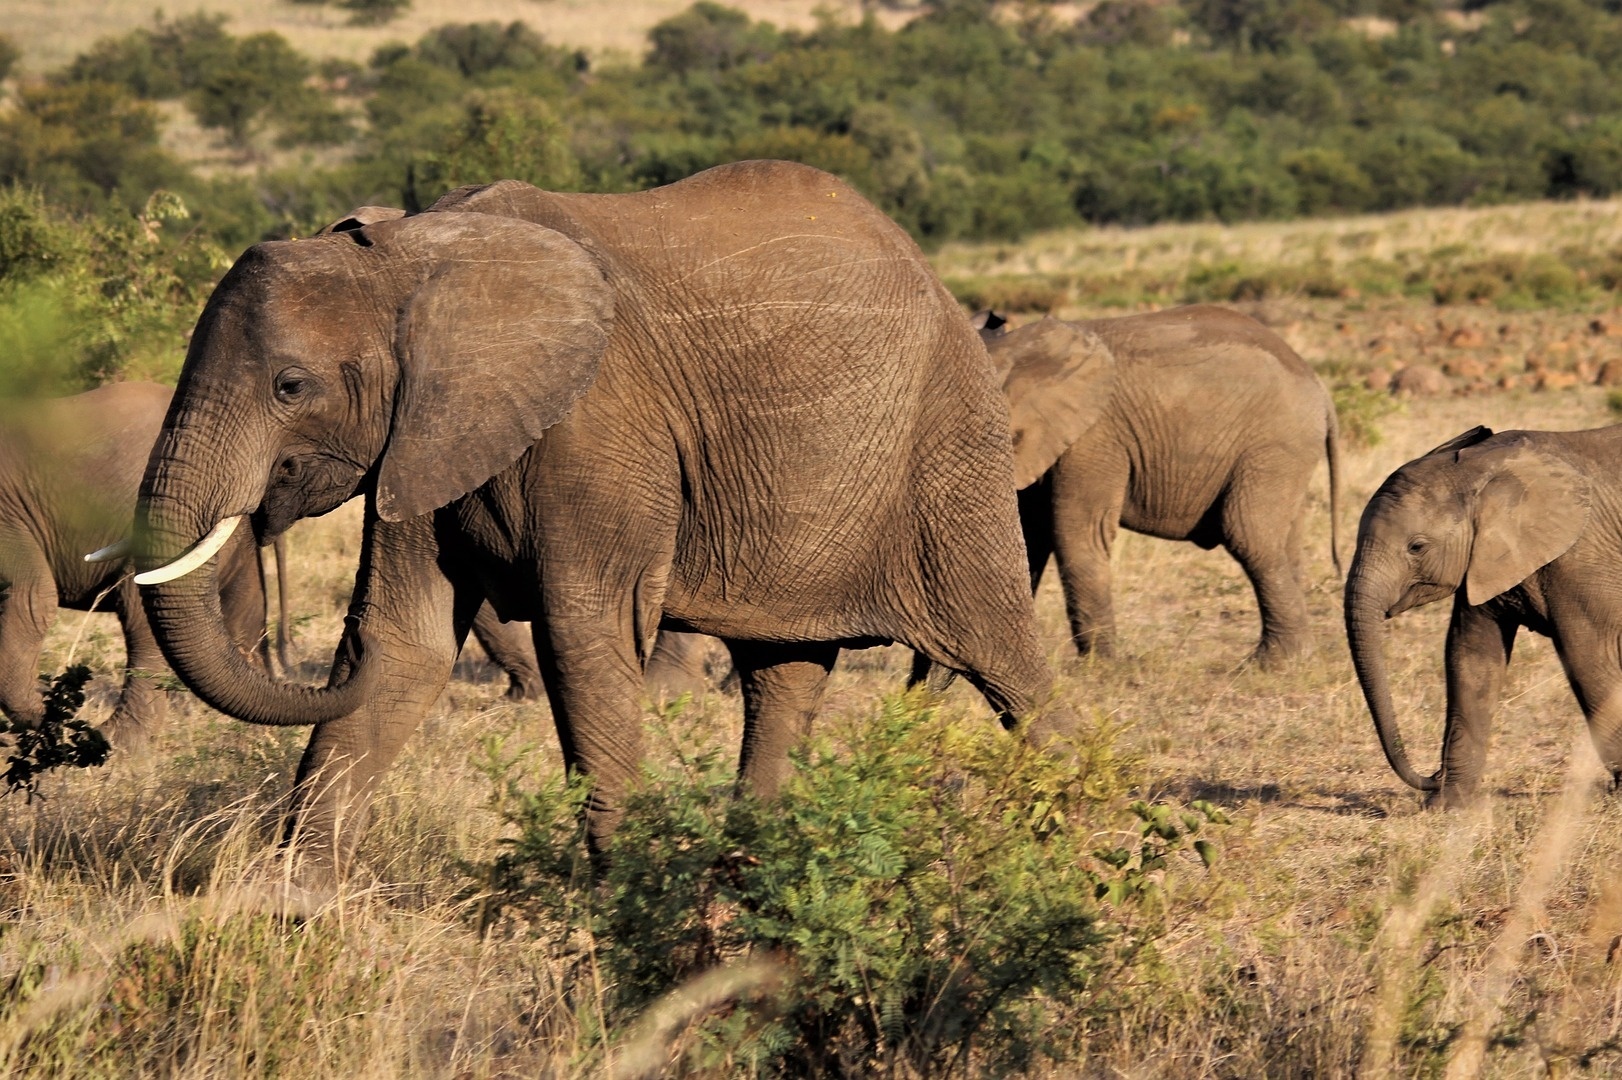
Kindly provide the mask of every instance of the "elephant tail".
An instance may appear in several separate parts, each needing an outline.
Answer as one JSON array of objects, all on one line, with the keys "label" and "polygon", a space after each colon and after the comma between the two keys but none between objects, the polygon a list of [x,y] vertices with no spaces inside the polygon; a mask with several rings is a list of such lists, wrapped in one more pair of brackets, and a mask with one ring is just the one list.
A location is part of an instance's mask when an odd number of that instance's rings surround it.
[{"label": "elephant tail", "polygon": [[1341,453],[1336,410],[1332,397],[1326,393],[1327,404],[1325,446],[1328,471],[1329,495],[1328,493],[1331,557],[1338,576],[1344,578],[1345,572],[1340,553],[1339,532],[1341,489]]}]

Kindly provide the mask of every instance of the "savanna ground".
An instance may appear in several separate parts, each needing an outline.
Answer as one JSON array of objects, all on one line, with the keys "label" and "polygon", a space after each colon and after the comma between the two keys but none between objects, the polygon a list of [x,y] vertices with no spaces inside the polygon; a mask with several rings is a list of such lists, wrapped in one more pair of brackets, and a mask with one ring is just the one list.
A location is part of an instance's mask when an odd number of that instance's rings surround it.
[{"label": "savanna ground", "polygon": [[[1382,761],[1344,646],[1321,470],[1308,519],[1306,559],[1318,654],[1283,674],[1242,666],[1258,630],[1252,593],[1226,554],[1123,534],[1114,559],[1122,660],[1079,662],[1066,645],[1062,602],[1051,574],[1038,597],[1039,617],[1069,701],[1122,727],[1119,748],[1136,756],[1144,796],[1212,800],[1233,816],[1212,873],[1184,875],[1158,966],[1142,973],[1064,1062],[1039,1068],[1041,1075],[1176,1077],[1607,1074],[1622,1057],[1622,806],[1599,792],[1599,767],[1550,643],[1522,634],[1497,722],[1482,808],[1468,813],[1425,813]],[[153,757],[50,780],[42,803],[0,802],[0,907],[13,922],[0,937],[0,976],[34,965],[45,988],[0,1027],[0,1073],[30,1032],[83,1032],[60,1019],[124,1001],[131,1024],[189,1039],[189,1057],[154,1068],[173,1075],[512,1076],[596,1074],[603,1059],[582,1054],[590,1023],[556,1020],[555,958],[529,939],[475,933],[465,863],[489,857],[500,832],[480,744],[534,745],[525,769],[538,778],[561,768],[547,706],[504,701],[505,680],[470,649],[450,686],[387,779],[360,857],[365,870],[333,910],[301,929],[271,929],[232,915],[232,884],[259,866],[304,735],[238,725],[179,695]],[[1372,372],[1415,361],[1450,369],[1454,392],[1426,398],[1354,397],[1378,443],[1347,446],[1341,548],[1349,556],[1359,509],[1393,468],[1467,427],[1583,428],[1614,419],[1591,374],[1622,351],[1608,311],[1591,305],[1457,304],[1346,289],[1343,296],[1278,295],[1242,306],[1273,324],[1328,376],[1360,386]],[[1055,234],[1020,247],[947,249],[938,264],[947,277],[1064,279],[1050,298],[1068,316],[1119,312],[1077,303],[1115,267],[1186,270],[1191,253],[1229,245],[1238,264],[1272,267],[1373,248],[1393,262],[1491,254],[1551,249],[1562,235],[1611,250],[1620,219],[1614,203],[1411,214],[1291,226],[1185,227]],[[292,590],[302,676],[320,678],[355,571],[359,520],[352,507],[294,528]],[[1391,623],[1388,646],[1400,719],[1418,768],[1432,765],[1441,734],[1443,604]],[[904,681],[907,657],[897,649],[846,653],[824,704],[825,725],[869,714]],[[50,641],[45,669],[85,659],[99,672],[89,713],[106,715],[122,650],[111,617],[65,614]],[[654,726],[650,749],[667,762],[682,739],[737,747],[738,699],[717,694]],[[1579,387],[1534,391],[1540,370],[1588,372]],[[985,706],[959,685],[944,706],[989,725]],[[168,967],[127,963],[139,943],[170,943]]]}]

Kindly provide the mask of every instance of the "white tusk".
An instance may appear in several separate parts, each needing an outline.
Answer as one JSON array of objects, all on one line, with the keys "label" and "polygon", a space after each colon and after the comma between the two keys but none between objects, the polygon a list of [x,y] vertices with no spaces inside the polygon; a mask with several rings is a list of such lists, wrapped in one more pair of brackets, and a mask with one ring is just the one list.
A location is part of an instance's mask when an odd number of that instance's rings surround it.
[{"label": "white tusk", "polygon": [[137,585],[154,585],[177,579],[195,570],[217,554],[230,538],[242,520],[242,516],[234,516],[220,522],[205,536],[186,553],[169,564],[135,575],[134,580]]},{"label": "white tusk", "polygon": [[131,540],[125,538],[84,556],[84,561],[88,563],[97,563],[115,561],[126,557],[131,549]]}]

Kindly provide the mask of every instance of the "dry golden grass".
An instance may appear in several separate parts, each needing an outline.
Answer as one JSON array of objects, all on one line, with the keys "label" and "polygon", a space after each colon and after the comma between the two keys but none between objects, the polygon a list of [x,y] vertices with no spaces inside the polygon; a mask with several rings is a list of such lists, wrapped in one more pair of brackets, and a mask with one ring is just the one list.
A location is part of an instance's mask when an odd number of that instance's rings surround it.
[{"label": "dry golden grass", "polygon": [[[452,22],[523,20],[554,42],[600,54],[638,54],[646,47],[645,34],[653,25],[689,7],[692,0],[414,0],[410,11],[384,26],[349,26],[349,13],[330,5],[293,3],[288,0],[185,0],[177,5],[161,5],[170,17],[197,11],[228,14],[232,33],[279,32],[297,49],[312,56],[364,61],[378,45],[392,41],[413,41],[435,27]],[[4,31],[22,48],[24,71],[38,74],[65,64],[99,37],[122,34],[150,23],[156,6],[149,0],[6,0]],[[806,28],[814,24],[818,0],[739,0],[728,4],[780,26]],[[836,13],[859,13],[857,0],[821,0],[821,5]]]},{"label": "dry golden grass", "polygon": [[1088,277],[1139,271],[1155,274],[1177,273],[1192,264],[1229,262],[1250,268],[1326,263],[1333,268],[1368,259],[1397,262],[1454,250],[1467,251],[1477,257],[1557,251],[1569,247],[1587,250],[1612,250],[1622,243],[1622,199],[1570,202],[1538,202],[1479,208],[1424,208],[1384,214],[1278,222],[1166,224],[1140,228],[1109,227],[1052,231],[1018,244],[950,244],[933,259],[942,276],[1078,273]]},{"label": "dry golden grass", "polygon": [[[1053,580],[1044,583],[1038,610],[1068,697],[1127,723],[1152,793],[1217,800],[1243,823],[1225,838],[1218,890],[1165,943],[1166,973],[1094,1040],[1090,1056],[1053,1074],[1151,1077],[1344,1075],[1435,1074],[1461,1044],[1481,1051],[1487,1076],[1532,1076],[1574,1067],[1584,1052],[1622,1035],[1622,975],[1613,957],[1622,927],[1622,806],[1595,794],[1596,763],[1550,643],[1523,633],[1508,684],[1486,782],[1492,798],[1478,814],[1425,814],[1381,760],[1344,648],[1321,494],[1310,521],[1308,550],[1318,654],[1277,676],[1239,666],[1257,631],[1253,598],[1239,570],[1224,554],[1123,534],[1115,561],[1123,660],[1081,663],[1063,645],[1063,609]],[[136,991],[108,981],[108,965],[135,942],[184,943],[198,965],[239,963],[269,980],[285,966],[298,990],[286,1029],[206,1030],[194,1057],[172,1063],[176,1076],[229,1076],[273,1051],[281,1070],[315,1076],[574,1075],[579,1022],[557,1016],[552,961],[522,941],[478,939],[456,897],[466,883],[456,861],[487,853],[496,835],[485,781],[469,761],[485,735],[536,743],[535,772],[560,767],[546,706],[505,703],[499,674],[471,655],[387,781],[363,854],[365,870],[313,940],[288,931],[275,947],[231,937],[232,886],[259,863],[303,733],[248,728],[180,698],[154,758],[52,781],[45,803],[0,803],[0,908],[16,914],[0,942],[0,981],[37,962],[53,990],[0,1028],[0,1073],[23,1030]],[[1577,428],[1608,420],[1600,390],[1417,401],[1389,421],[1382,446],[1348,454],[1344,526],[1391,468],[1469,425]],[[350,583],[358,540],[353,509],[296,527],[294,605],[307,619],[297,649],[307,680],[323,671]],[[1441,735],[1443,604],[1392,623],[1390,652],[1400,717],[1419,768],[1430,767]],[[63,616],[44,662],[62,666],[72,644],[106,676],[90,711],[105,716],[120,648],[110,616]],[[827,712],[864,711],[905,677],[897,649],[847,655],[828,695]],[[698,720],[729,748],[737,743],[738,704],[718,697]],[[959,686],[950,704],[983,715],[983,706]],[[218,941],[185,936],[195,925],[217,927]],[[338,951],[321,967],[322,940]]]}]

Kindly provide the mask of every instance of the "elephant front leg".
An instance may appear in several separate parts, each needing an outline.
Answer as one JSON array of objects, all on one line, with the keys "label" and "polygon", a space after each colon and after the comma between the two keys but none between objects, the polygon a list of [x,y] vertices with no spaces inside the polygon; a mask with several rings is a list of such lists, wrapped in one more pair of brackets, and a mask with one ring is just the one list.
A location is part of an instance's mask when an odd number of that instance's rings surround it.
[{"label": "elephant front leg", "polygon": [[44,641],[57,612],[57,589],[44,554],[25,533],[0,529],[0,648],[0,707],[10,719],[37,726],[44,717],[44,705],[39,682],[39,660]]},{"label": "elephant front leg", "polygon": [[127,576],[119,585],[117,606],[126,648],[126,674],[117,707],[100,729],[111,744],[121,751],[137,754],[145,752],[167,716],[169,698],[157,681],[167,666],[142,608],[138,587],[134,585],[132,577]]},{"label": "elephant front leg", "polygon": [[1446,644],[1447,713],[1438,790],[1431,800],[1451,809],[1465,805],[1476,796],[1483,774],[1493,715],[1496,711],[1518,623],[1496,615],[1483,606],[1468,606],[1462,593],[1456,594]]},{"label": "elephant front leg", "polygon": [[[1125,494],[1124,481],[1113,475],[1113,470],[1090,468],[1087,460],[1072,459],[1073,451],[1064,455],[1052,473],[1052,548],[1057,559],[1073,641],[1080,655],[1114,656],[1115,624],[1111,591],[1111,550],[1118,531]],[[1039,580],[1041,569],[1030,550],[1032,543],[1027,525],[1028,558],[1033,585]],[[1028,509],[1022,505],[1022,517]]]},{"label": "elephant front leg", "polygon": [[383,775],[443,690],[482,596],[472,587],[455,588],[441,568],[431,516],[387,524],[369,514],[359,582],[346,619],[345,637],[338,647],[333,674],[335,684],[344,680],[355,663],[378,665],[377,691],[363,707],[347,716],[316,726],[300,762],[286,830],[286,842],[304,861],[303,879],[321,882],[344,873],[364,832],[371,800]]},{"label": "elephant front leg", "polygon": [[830,644],[787,644],[752,642],[728,642],[739,677],[744,703],[744,729],[739,768],[739,788],[765,800],[774,797],[790,772],[789,751],[807,738],[819,708],[828,676],[838,656],[838,647]]},{"label": "elephant front leg", "polygon": [[535,645],[567,768],[590,778],[591,792],[586,809],[587,839],[593,854],[601,855],[623,816],[625,791],[635,777],[643,755],[642,670],[628,611],[623,618],[608,613],[551,613],[533,625]]}]

